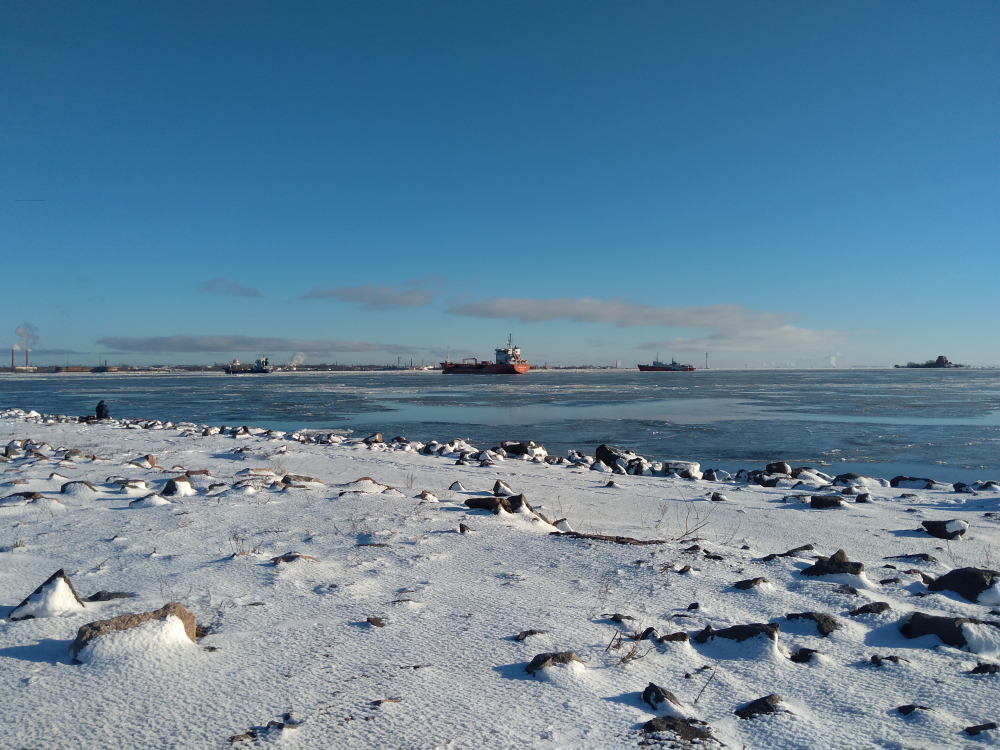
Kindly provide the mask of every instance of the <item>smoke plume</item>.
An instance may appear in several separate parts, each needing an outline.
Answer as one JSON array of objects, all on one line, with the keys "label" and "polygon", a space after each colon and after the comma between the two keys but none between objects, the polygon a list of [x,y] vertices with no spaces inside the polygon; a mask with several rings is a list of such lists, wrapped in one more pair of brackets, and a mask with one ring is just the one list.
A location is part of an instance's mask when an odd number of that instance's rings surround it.
[{"label": "smoke plume", "polygon": [[304,363],[307,355],[303,352],[297,352],[291,359],[288,364],[291,366],[296,366]]},{"label": "smoke plume", "polygon": [[13,347],[14,350],[20,350],[24,349],[31,350],[38,344],[39,339],[36,326],[26,322],[16,328],[15,334],[21,338]]}]

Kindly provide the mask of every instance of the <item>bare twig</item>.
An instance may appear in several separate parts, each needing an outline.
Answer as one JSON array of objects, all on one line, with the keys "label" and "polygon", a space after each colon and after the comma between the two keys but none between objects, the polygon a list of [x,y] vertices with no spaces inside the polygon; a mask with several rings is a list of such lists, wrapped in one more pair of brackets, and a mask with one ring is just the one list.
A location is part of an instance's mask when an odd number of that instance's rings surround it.
[{"label": "bare twig", "polygon": [[716,664],[710,676],[699,692],[693,703],[697,704],[700,698],[711,681],[715,678],[718,667],[718,664]]}]

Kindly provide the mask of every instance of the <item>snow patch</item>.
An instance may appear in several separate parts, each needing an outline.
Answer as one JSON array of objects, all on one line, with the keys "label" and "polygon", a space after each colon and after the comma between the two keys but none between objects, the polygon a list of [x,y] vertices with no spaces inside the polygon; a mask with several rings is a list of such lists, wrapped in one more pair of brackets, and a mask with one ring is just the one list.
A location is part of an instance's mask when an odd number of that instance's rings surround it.
[{"label": "snow patch", "polygon": [[978,598],[978,603],[988,606],[996,606],[1000,605],[1000,579],[991,587],[981,592]]},{"label": "snow patch", "polygon": [[147,508],[173,504],[170,501],[156,494],[152,494],[129,503],[129,508]]}]

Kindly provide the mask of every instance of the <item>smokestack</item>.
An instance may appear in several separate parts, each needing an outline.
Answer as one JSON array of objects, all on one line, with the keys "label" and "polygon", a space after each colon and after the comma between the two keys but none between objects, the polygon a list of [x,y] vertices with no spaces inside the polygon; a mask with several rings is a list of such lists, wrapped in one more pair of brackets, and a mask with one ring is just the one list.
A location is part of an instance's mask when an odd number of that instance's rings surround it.
[{"label": "smokestack", "polygon": [[16,349],[12,348],[11,357],[11,369],[14,370],[15,368],[15,353]]},{"label": "smokestack", "polygon": [[29,350],[25,349],[25,368],[29,367]]}]

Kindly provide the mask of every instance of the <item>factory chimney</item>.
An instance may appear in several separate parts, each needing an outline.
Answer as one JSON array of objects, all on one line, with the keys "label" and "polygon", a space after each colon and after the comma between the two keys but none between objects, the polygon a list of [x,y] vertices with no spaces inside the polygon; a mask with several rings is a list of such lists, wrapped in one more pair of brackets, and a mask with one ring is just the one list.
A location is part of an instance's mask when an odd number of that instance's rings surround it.
[{"label": "factory chimney", "polygon": [[15,353],[16,349],[12,348],[11,357],[11,369],[14,370],[15,368]]},{"label": "factory chimney", "polygon": [[29,361],[29,354],[30,350],[26,349],[25,352],[25,366],[26,368],[30,366]]}]

